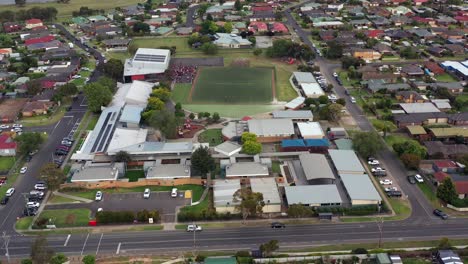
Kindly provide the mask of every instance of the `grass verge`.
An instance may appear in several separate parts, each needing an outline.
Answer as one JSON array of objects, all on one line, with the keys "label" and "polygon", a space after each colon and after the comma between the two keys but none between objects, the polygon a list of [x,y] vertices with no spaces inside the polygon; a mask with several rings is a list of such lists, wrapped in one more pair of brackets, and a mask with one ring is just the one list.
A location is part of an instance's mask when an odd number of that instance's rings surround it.
[{"label": "grass verge", "polygon": [[14,157],[0,157],[0,171],[9,171],[13,166],[15,162],[16,158]]},{"label": "grass verge", "polygon": [[8,178],[7,183],[1,186],[0,189],[0,200],[4,198],[5,194],[6,191],[13,186],[13,185],[16,181],[19,175],[18,173],[14,173],[8,176]]},{"label": "grass verge", "polygon": [[139,180],[137,179],[144,178],[145,178],[145,175],[143,170],[128,170],[125,175],[125,177],[129,179],[129,182],[135,182]]},{"label": "grass verge", "polygon": [[[386,221],[392,221],[401,220],[405,219],[409,217],[411,213],[411,209],[408,201],[400,198],[391,198],[387,199],[389,200],[391,206],[395,212],[395,216],[382,217]],[[357,217],[341,218],[341,222],[347,223],[356,222],[373,222],[380,219],[379,217],[371,216],[367,217]]]},{"label": "grass verge", "polygon": [[53,220],[50,223],[55,225],[57,228],[70,227],[78,227],[87,226],[90,218],[91,211],[88,209],[64,209],[62,210],[44,210],[40,215],[38,219],[44,218]]},{"label": "grass verge", "polygon": [[53,113],[50,116],[46,115],[42,115],[30,117],[25,117],[21,119],[21,124],[26,127],[37,126],[44,126],[53,124],[58,122],[62,119],[66,112],[65,105],[62,105]]},{"label": "grass verge", "polygon": [[209,143],[211,147],[212,146],[215,146],[220,144],[223,142],[223,138],[222,134],[221,129],[210,129],[203,131],[199,136],[199,142],[204,143]]},{"label": "grass verge", "polygon": [[49,204],[55,204],[72,203],[79,203],[80,201],[64,197],[52,194],[48,201],[46,202]]},{"label": "grass verge", "polygon": [[18,230],[27,230],[30,226],[33,220],[33,217],[31,216],[27,216],[29,217],[23,217],[17,220],[16,224],[15,225],[15,229]]}]

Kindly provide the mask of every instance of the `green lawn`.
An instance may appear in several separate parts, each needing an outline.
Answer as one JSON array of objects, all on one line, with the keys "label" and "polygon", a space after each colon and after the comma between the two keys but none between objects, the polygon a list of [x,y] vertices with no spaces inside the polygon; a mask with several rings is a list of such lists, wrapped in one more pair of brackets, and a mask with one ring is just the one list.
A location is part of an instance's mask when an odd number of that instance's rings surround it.
[{"label": "green lawn", "polygon": [[70,203],[74,203],[79,202],[79,201],[72,199],[56,195],[52,194],[47,203],[52,204],[57,204]]},{"label": "green lawn", "polygon": [[21,123],[26,127],[35,126],[41,126],[50,125],[56,123],[60,120],[62,119],[66,112],[65,107],[65,105],[60,106],[55,112],[50,115],[42,115],[30,117],[24,117],[21,119]]},{"label": "green lawn", "polygon": [[410,138],[404,136],[398,135],[387,135],[385,139],[384,139],[387,144],[387,145],[391,147],[392,145],[396,143],[400,143],[404,142],[408,140],[410,140]]},{"label": "green lawn", "polygon": [[345,87],[353,87],[353,85],[357,85],[359,84],[359,80],[355,79],[348,79],[348,72],[346,71],[339,71],[338,73],[339,77],[342,82],[342,85]]},{"label": "green lawn", "polygon": [[99,118],[99,116],[94,114],[92,114],[89,120],[88,125],[86,129],[87,130],[93,130],[95,127]]},{"label": "green lawn", "polygon": [[99,1],[91,0],[70,0],[69,4],[61,4],[56,1],[52,1],[47,3],[33,3],[27,4],[23,7],[18,7],[14,5],[0,5],[0,11],[13,10],[11,11],[25,10],[34,7],[43,7],[41,8],[50,7],[54,7],[59,11],[57,16],[59,19],[64,18],[71,17],[73,11],[78,11],[82,7],[87,7],[91,9],[96,9],[109,10],[118,7],[122,7],[144,2],[143,0],[103,0]]},{"label": "green lawn", "polygon": [[62,210],[44,210],[40,215],[38,219],[42,218],[51,219],[50,224],[55,224],[57,228],[70,227],[74,227],[87,226],[90,218],[91,211],[88,209],[64,209]]},{"label": "green lawn", "polygon": [[8,178],[7,183],[1,186],[0,189],[0,201],[5,196],[5,192],[10,188],[11,188],[13,184],[14,184],[17,179],[19,175],[18,173],[14,173],[8,176]]},{"label": "green lawn", "polygon": [[139,178],[145,178],[145,175],[143,170],[128,170],[125,175],[126,176],[124,177],[129,179],[129,182],[134,182],[138,181]]},{"label": "green lawn", "polygon": [[[204,210],[207,210],[209,206],[209,195],[207,195],[203,201],[196,205],[192,206],[188,206],[183,207],[179,210],[182,212],[200,212]],[[193,198],[192,200],[194,201],[198,201],[200,199],[201,195],[198,198],[198,199]],[[195,198],[195,193],[194,196]]]},{"label": "green lawn", "polygon": [[11,169],[15,162],[15,157],[0,157],[0,171],[9,171]]},{"label": "green lawn", "polygon": [[131,43],[135,45],[140,48],[160,48],[164,46],[170,47],[175,46],[176,48],[176,54],[180,52],[180,53],[185,52],[197,52],[191,48],[188,43],[188,37],[169,36],[167,37],[163,37],[141,38],[134,38]]},{"label": "green lawn", "polygon": [[420,189],[424,194],[434,208],[440,208],[441,206],[439,200],[436,195],[432,190],[430,186],[427,185],[429,184],[425,182],[423,183],[419,183],[417,184]]},{"label": "green lawn", "polygon": [[192,86],[191,84],[187,84],[177,83],[172,91],[172,100],[177,103],[178,102],[184,105],[188,102],[188,97]]},{"label": "green lawn", "polygon": [[220,144],[223,142],[222,129],[210,129],[203,131],[199,136],[199,142],[204,143],[209,143],[212,147]]},{"label": "green lawn", "polygon": [[18,230],[25,230],[29,228],[32,222],[34,217],[30,216],[28,217],[23,217],[17,220],[16,225],[15,223],[15,228]]},{"label": "green lawn", "polygon": [[281,173],[280,166],[280,162],[278,161],[273,161],[272,164],[272,172],[275,173]]},{"label": "green lawn", "polygon": [[443,82],[454,82],[457,80],[450,75],[451,74],[445,73],[443,74],[437,75],[434,77],[438,80],[436,81]]},{"label": "green lawn", "polygon": [[[391,206],[395,212],[395,216],[384,217],[384,220],[389,221],[397,220],[401,220],[405,219],[409,217],[411,213],[411,209],[409,204],[407,200],[403,200],[400,198],[389,198],[389,201]],[[379,219],[378,218],[373,216],[369,217],[358,217],[342,218],[341,221],[346,223],[353,222],[373,222]]]},{"label": "green lawn", "polygon": [[182,107],[189,111],[197,113],[202,112],[211,112],[209,113],[217,112],[223,117],[237,118],[241,118],[245,116],[253,115],[262,113],[271,112],[275,110],[285,109],[279,105],[233,105],[211,104],[186,104]]}]

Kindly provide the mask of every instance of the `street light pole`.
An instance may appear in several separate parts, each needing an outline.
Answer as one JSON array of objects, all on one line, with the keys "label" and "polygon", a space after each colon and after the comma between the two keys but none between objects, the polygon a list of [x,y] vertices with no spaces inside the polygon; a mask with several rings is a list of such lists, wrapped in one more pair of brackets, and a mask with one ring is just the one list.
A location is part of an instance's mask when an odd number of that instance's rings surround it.
[{"label": "street light pole", "polygon": [[382,245],[383,233],[383,227],[384,221],[383,217],[379,217],[376,221],[378,229],[379,229],[379,239],[378,246],[380,249]]},{"label": "street light pole", "polygon": [[6,234],[5,230],[2,235],[3,241],[4,241],[5,255],[7,258],[7,263],[10,263],[9,246],[10,236]]},{"label": "street light pole", "polygon": [[193,234],[193,250],[192,254],[194,258],[194,262],[195,261],[196,255],[196,225],[197,224],[193,223],[193,229],[194,227]]}]

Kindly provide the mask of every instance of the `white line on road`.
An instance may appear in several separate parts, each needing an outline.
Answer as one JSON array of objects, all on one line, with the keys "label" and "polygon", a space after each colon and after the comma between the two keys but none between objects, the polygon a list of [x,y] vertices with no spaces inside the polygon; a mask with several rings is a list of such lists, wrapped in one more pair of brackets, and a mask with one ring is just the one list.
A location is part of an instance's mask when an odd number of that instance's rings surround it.
[{"label": "white line on road", "polygon": [[89,233],[88,233],[83,246],[81,253],[82,256],[88,239],[89,237]]},{"label": "white line on road", "polygon": [[120,251],[121,243],[119,243],[117,248],[116,253],[118,255]]},{"label": "white line on road", "polygon": [[71,236],[71,235],[70,233],[67,237],[67,238],[63,246],[66,247]]},{"label": "white line on road", "polygon": [[96,252],[96,257],[98,254],[99,249],[101,242],[101,241],[103,237],[103,233],[102,233],[100,238],[99,241]]}]

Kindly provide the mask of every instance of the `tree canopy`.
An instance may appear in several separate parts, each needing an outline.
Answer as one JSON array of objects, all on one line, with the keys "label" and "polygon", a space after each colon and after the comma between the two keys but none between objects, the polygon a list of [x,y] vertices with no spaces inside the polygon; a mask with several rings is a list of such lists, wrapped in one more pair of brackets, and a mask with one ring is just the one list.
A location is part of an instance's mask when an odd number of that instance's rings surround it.
[{"label": "tree canopy", "polygon": [[365,158],[373,156],[383,149],[384,147],[383,143],[379,135],[375,132],[370,132],[358,131],[352,134],[352,139],[353,149],[360,155]]},{"label": "tree canopy", "polygon": [[425,147],[420,144],[415,140],[406,140],[406,141],[394,143],[392,146],[395,152],[400,156],[404,154],[413,154],[417,156],[421,159],[423,159],[426,157],[427,151]]},{"label": "tree canopy", "polygon": [[115,80],[121,81],[121,80],[123,76],[124,66],[121,60],[112,58],[107,61],[107,62],[103,64],[103,71],[105,75]]},{"label": "tree canopy", "polygon": [[450,177],[446,177],[442,182],[437,189],[437,197],[447,203],[451,203],[458,198],[454,183]]},{"label": "tree canopy", "polygon": [[33,263],[49,263],[54,254],[54,251],[47,246],[47,239],[43,236],[38,236],[34,241],[31,247],[31,251],[30,255]]},{"label": "tree canopy", "polygon": [[110,86],[109,80],[104,78],[96,82],[90,83],[84,86],[84,93],[88,103],[88,109],[94,112],[100,112],[102,106],[107,106],[112,100],[112,92],[114,87]]},{"label": "tree canopy", "polygon": [[279,244],[278,240],[270,240],[269,242],[262,244],[261,244],[259,248],[263,255],[267,257],[271,255],[273,252],[279,249]]},{"label": "tree canopy", "polygon": [[262,144],[258,142],[254,141],[246,141],[242,146],[242,152],[246,153],[244,154],[255,155],[261,153],[262,149]]},{"label": "tree canopy", "polygon": [[66,178],[66,176],[63,171],[59,168],[57,168],[56,164],[52,163],[48,163],[44,165],[43,165],[39,173],[40,177],[46,182],[49,190],[54,191],[58,189],[59,189],[60,185],[61,184],[65,182]]},{"label": "tree canopy", "polygon": [[150,26],[148,24],[141,22],[136,22],[133,26],[132,28],[133,32],[138,33],[149,33],[150,31]]},{"label": "tree canopy", "polygon": [[215,162],[210,153],[208,148],[206,147],[199,147],[199,148],[195,150],[192,154],[191,159],[192,168],[197,172],[203,175],[205,175],[215,169]]},{"label": "tree canopy", "polygon": [[265,204],[263,200],[263,194],[261,193],[252,192],[250,188],[241,188],[234,193],[233,198],[233,202],[237,204],[236,206],[236,210],[241,213],[244,221],[250,216],[255,216],[260,213],[262,213],[262,209]]},{"label": "tree canopy", "polygon": [[148,112],[142,114],[148,114],[148,116],[143,116],[147,121],[148,124],[152,127],[159,130],[166,138],[177,138],[177,128],[181,123],[181,119],[175,116],[173,112],[171,112],[166,109],[160,110],[152,110]]},{"label": "tree canopy", "polygon": [[26,154],[34,150],[38,149],[40,144],[43,142],[43,138],[42,138],[40,133],[38,132],[25,132],[15,138],[15,141],[18,142],[19,146],[19,152],[22,154]]},{"label": "tree canopy", "polygon": [[115,161],[118,162],[129,162],[131,161],[131,157],[129,153],[125,151],[120,151],[116,153],[115,157]]},{"label": "tree canopy", "polygon": [[302,44],[294,42],[288,39],[279,39],[273,41],[273,46],[266,49],[266,55],[270,57],[281,57],[288,56],[293,57],[299,59],[301,58],[307,60],[314,58],[314,55],[309,46]]}]

